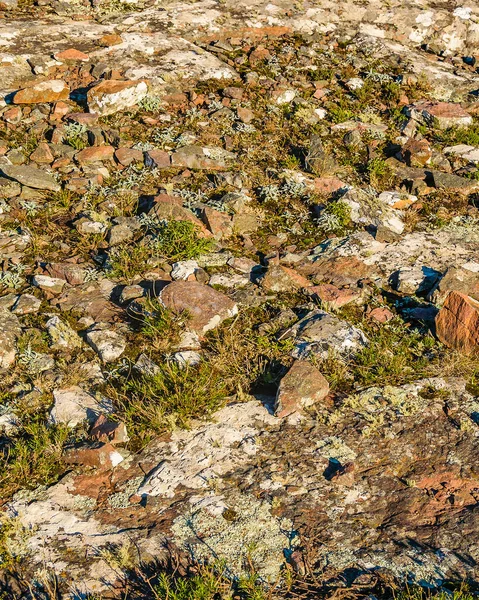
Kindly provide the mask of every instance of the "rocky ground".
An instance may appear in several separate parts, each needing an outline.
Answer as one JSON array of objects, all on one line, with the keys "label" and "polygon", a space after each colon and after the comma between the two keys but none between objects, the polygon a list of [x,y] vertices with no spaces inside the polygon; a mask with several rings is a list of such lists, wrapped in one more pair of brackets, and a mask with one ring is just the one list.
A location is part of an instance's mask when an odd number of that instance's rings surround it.
[{"label": "rocky ground", "polygon": [[0,0],[0,372],[0,599],[163,599],[379,598],[472,600],[479,583],[479,8],[472,2],[295,1],[37,0]]}]

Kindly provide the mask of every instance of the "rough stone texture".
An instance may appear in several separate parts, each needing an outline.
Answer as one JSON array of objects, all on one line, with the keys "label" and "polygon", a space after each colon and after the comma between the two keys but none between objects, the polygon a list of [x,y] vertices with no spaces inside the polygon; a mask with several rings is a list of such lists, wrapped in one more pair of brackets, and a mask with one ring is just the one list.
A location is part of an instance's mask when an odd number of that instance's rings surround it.
[{"label": "rough stone texture", "polygon": [[102,361],[106,363],[115,361],[122,355],[126,347],[126,340],[122,335],[114,331],[102,328],[89,330],[86,335],[86,341],[97,353]]},{"label": "rough stone texture", "polygon": [[16,347],[15,343],[21,332],[21,326],[18,318],[14,315],[2,310],[0,312],[0,369],[8,369],[15,360],[16,352]]},{"label": "rough stone texture", "polygon": [[436,331],[440,340],[448,346],[452,347],[466,354],[479,353],[479,301],[457,291],[451,291],[448,295],[443,305],[436,318]]},{"label": "rough stone texture", "polygon": [[93,396],[84,391],[79,387],[75,386],[67,389],[57,390],[53,391],[54,404],[49,415],[52,423],[63,423],[70,427],[74,427],[86,420],[91,423],[94,423],[102,411],[102,407]]},{"label": "rough stone texture", "polygon": [[0,168],[1,172],[7,177],[16,181],[28,187],[36,189],[53,191],[54,192],[59,191],[61,188],[60,184],[50,175],[44,171],[33,166],[28,165],[1,165]]},{"label": "rough stone texture", "polygon": [[327,395],[329,391],[329,384],[320,371],[307,361],[303,361],[297,360],[282,379],[277,394],[275,404],[275,415],[281,418],[292,414],[323,400]]},{"label": "rough stone texture", "polygon": [[199,333],[204,333],[218,326],[222,321],[233,316],[238,312],[237,305],[224,294],[200,283],[187,281],[175,281],[161,291],[159,298],[163,305],[177,313],[185,313],[189,316],[188,327]]},{"label": "rough stone texture", "polygon": [[53,80],[42,82],[21,90],[15,93],[13,100],[15,104],[27,104],[48,103],[60,101],[68,99],[70,92],[68,85],[63,80]]},{"label": "rough stone texture", "polygon": [[118,81],[108,80],[100,83],[92,88],[88,92],[88,107],[91,112],[103,116],[110,115],[133,106],[146,96],[148,91],[148,86],[146,81]]}]

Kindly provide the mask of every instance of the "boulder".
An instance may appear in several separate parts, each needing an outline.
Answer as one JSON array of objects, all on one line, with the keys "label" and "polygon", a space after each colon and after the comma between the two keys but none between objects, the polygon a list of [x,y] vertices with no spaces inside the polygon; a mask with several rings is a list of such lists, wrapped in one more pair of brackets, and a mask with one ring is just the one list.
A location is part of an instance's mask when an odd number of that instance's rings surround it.
[{"label": "boulder", "polygon": [[474,354],[479,352],[479,302],[473,298],[457,291],[451,291],[448,295],[443,306],[437,315],[435,320],[437,337],[442,342],[449,347],[456,349],[465,354]]}]

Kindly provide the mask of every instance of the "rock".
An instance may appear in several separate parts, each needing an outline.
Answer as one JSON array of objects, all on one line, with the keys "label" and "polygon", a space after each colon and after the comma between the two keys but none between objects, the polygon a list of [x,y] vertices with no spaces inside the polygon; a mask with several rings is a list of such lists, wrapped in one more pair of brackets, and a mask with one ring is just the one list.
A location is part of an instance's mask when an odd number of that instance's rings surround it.
[{"label": "rock", "polygon": [[479,271],[470,270],[464,266],[450,266],[447,270],[428,294],[427,299],[435,304],[442,305],[450,291],[456,291],[475,298],[479,298]]},{"label": "rock", "polygon": [[238,311],[237,305],[224,294],[200,283],[187,281],[177,281],[168,285],[160,292],[159,299],[165,307],[177,313],[186,312],[190,317],[187,327],[199,333],[204,333],[218,326],[222,321],[236,315]]},{"label": "rock", "polygon": [[0,370],[6,370],[11,366],[15,360],[17,350],[16,349],[16,341],[22,332],[20,323],[17,317],[13,314],[4,310],[0,310]]},{"label": "rock", "polygon": [[120,303],[123,304],[135,299],[145,296],[145,290],[142,286],[138,285],[131,285],[129,286],[125,286],[122,290],[119,300]]},{"label": "rock", "polygon": [[111,443],[107,442],[95,447],[82,447],[69,449],[65,452],[64,457],[66,464],[93,467],[100,471],[109,471],[122,462],[125,459],[122,455]]},{"label": "rock", "polygon": [[227,163],[235,158],[234,154],[218,147],[203,147],[194,145],[190,145],[181,148],[171,155],[171,166],[193,169],[210,169],[214,170],[227,168]]},{"label": "rock", "polygon": [[172,267],[171,276],[173,280],[187,280],[190,276],[194,275],[195,271],[200,268],[196,260],[186,260],[173,263]]},{"label": "rock", "polygon": [[362,331],[337,317],[321,310],[317,309],[312,311],[287,330],[284,336],[293,337],[295,342],[295,347],[292,353],[293,358],[307,359],[310,355],[326,357],[331,351],[347,357],[353,355],[368,344],[368,340]]},{"label": "rock", "polygon": [[76,61],[82,62],[86,62],[90,59],[88,55],[74,48],[70,48],[54,54],[54,58],[59,61],[65,62],[69,61],[78,62]]},{"label": "rock", "polygon": [[121,356],[126,348],[126,340],[123,335],[109,329],[100,328],[98,324],[87,332],[85,338],[87,342],[99,356],[102,361],[106,363],[115,361]]},{"label": "rock", "polygon": [[86,164],[108,160],[112,160],[115,150],[112,146],[93,146],[80,151],[75,156],[76,160],[81,164]]},{"label": "rock", "polygon": [[432,158],[432,149],[429,143],[426,139],[419,140],[413,139],[409,139],[405,145],[401,148],[401,156],[408,166],[415,167],[422,167],[430,163]]},{"label": "rock", "polygon": [[400,269],[392,275],[393,284],[395,289],[400,292],[406,294],[417,294],[429,292],[433,287],[441,275],[441,273],[433,269],[423,266],[425,267],[404,267]]},{"label": "rock", "polygon": [[320,284],[320,285],[309,287],[308,293],[318,297],[328,307],[332,309],[338,309],[353,302],[357,302],[361,297],[360,291],[346,288],[339,288],[331,284]]},{"label": "rock", "polygon": [[39,312],[42,301],[31,294],[21,294],[11,309],[13,313],[19,315],[34,314]]},{"label": "rock", "polygon": [[148,86],[146,81],[125,81],[105,80],[90,89],[87,94],[88,106],[89,111],[98,115],[103,116],[110,115],[115,113],[133,107],[148,94]]},{"label": "rock", "polygon": [[0,168],[1,173],[8,178],[12,179],[28,187],[36,189],[52,191],[55,192],[60,191],[61,186],[54,178],[54,177],[42,170],[30,165],[23,165],[19,166],[2,164]]},{"label": "rock", "polygon": [[277,264],[271,263],[268,267],[267,271],[261,280],[261,285],[265,290],[277,293],[289,292],[306,287],[310,287],[312,283],[293,269]]},{"label": "rock", "polygon": [[33,85],[33,86],[20,90],[14,94],[13,101],[16,104],[26,104],[49,103],[66,100],[69,98],[70,90],[67,84],[61,80],[48,80]]},{"label": "rock", "polygon": [[46,327],[51,340],[50,347],[53,349],[62,349],[70,351],[76,348],[80,348],[82,345],[82,341],[78,334],[73,330],[69,324],[63,321],[57,316],[57,315],[53,315],[46,323]]},{"label": "rock", "polygon": [[469,195],[479,191],[479,181],[462,177],[454,174],[439,172],[441,171],[432,171],[433,179],[433,183],[436,188],[442,188],[452,192],[464,195]]},{"label": "rock", "polygon": [[296,267],[299,272],[304,275],[313,277],[316,282],[327,282],[339,288],[349,285],[354,285],[361,279],[367,278],[373,274],[374,270],[363,261],[354,256],[342,256],[327,258],[312,256],[313,260],[301,264]]},{"label": "rock", "polygon": [[296,360],[285,376],[281,380],[279,388],[276,396],[275,407],[275,416],[282,418],[297,412],[302,412],[302,409],[306,408],[325,399],[329,392],[329,384],[319,370],[307,361],[300,360]]},{"label": "rock", "polygon": [[99,45],[103,47],[109,47],[121,44],[123,42],[122,37],[118,34],[104,34],[98,41]]},{"label": "rock", "polygon": [[418,113],[424,117],[428,122],[433,123],[439,129],[444,130],[453,127],[459,128],[470,126],[473,122],[472,116],[458,104],[445,102],[435,102],[423,101],[413,106],[412,110],[412,114]]},{"label": "rock", "polygon": [[33,276],[32,280],[32,284],[44,291],[50,292],[54,294],[58,294],[62,292],[63,289],[66,284],[65,280],[51,277],[46,275],[37,274]]},{"label": "rock", "polygon": [[46,143],[40,143],[37,147],[35,151],[30,155],[30,159],[37,163],[42,164],[52,164],[54,160],[54,157],[52,153],[48,144]]},{"label": "rock", "polygon": [[146,152],[144,158],[146,166],[150,168],[155,168],[160,169],[169,168],[171,165],[171,158],[168,152],[161,150],[154,149]]},{"label": "rock", "polygon": [[198,365],[201,361],[201,353],[191,350],[186,350],[184,351],[177,352],[173,355],[173,359],[180,367],[185,368],[189,366],[194,366]]},{"label": "rock", "polygon": [[479,352],[479,302],[473,298],[457,291],[451,291],[448,295],[443,306],[437,315],[435,320],[436,328],[436,332],[439,340],[449,347],[454,348],[465,354],[471,354]]},{"label": "rock", "polygon": [[[134,149],[122,147],[117,149],[114,154],[116,159],[120,164],[124,166],[128,166],[135,163],[142,163],[144,159],[143,156],[143,151]],[[154,150],[150,152],[155,152]],[[169,157],[168,160],[169,163]]]},{"label": "rock", "polygon": [[108,442],[114,445],[127,443],[130,439],[127,433],[126,425],[123,423],[119,423],[110,419],[104,415],[100,415],[94,424],[90,432],[91,437],[96,440],[104,443]]},{"label": "rock", "polygon": [[475,163],[479,163],[479,149],[478,147],[462,144],[457,145],[444,148],[444,154],[449,155],[457,156],[469,162]]},{"label": "rock", "polygon": [[54,390],[53,394],[54,404],[50,412],[50,421],[55,424],[65,424],[72,429],[86,420],[93,425],[105,408],[94,397],[77,386],[73,386],[69,388]]}]

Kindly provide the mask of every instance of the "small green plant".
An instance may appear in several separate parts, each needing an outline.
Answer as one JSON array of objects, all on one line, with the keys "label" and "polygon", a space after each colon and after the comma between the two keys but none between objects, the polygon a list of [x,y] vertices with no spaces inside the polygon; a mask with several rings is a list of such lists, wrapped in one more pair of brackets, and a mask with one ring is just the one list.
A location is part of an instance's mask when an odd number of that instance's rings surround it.
[{"label": "small green plant", "polygon": [[188,221],[164,221],[160,223],[155,235],[152,245],[158,255],[170,261],[186,260],[193,259],[212,250],[213,244],[211,239],[200,236],[197,226],[193,223]]},{"label": "small green plant", "polygon": [[80,123],[72,122],[65,126],[63,133],[63,138],[66,143],[71,146],[77,150],[81,150],[85,148],[88,144],[86,137],[87,132],[87,128],[84,124]]},{"label": "small green plant", "polygon": [[390,167],[383,158],[378,156],[371,159],[367,164],[367,171],[371,185],[377,189],[382,189],[391,185],[393,178],[393,173]]},{"label": "small green plant", "polygon": [[62,425],[54,425],[48,426],[41,417],[35,417],[23,425],[20,433],[5,450],[0,459],[1,474],[0,479],[0,489],[4,496],[24,487],[32,489],[39,485],[51,484],[55,481],[62,470],[62,452],[69,435],[67,427]]},{"label": "small green plant", "polygon": [[138,106],[141,110],[148,112],[157,112],[161,106],[162,102],[161,98],[157,96],[147,95],[143,99],[139,101]]},{"label": "small green plant", "polygon": [[347,227],[351,224],[351,208],[347,203],[341,200],[337,200],[328,203],[317,220],[317,225],[323,232],[327,233],[340,234],[344,232]]}]

